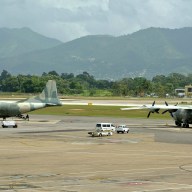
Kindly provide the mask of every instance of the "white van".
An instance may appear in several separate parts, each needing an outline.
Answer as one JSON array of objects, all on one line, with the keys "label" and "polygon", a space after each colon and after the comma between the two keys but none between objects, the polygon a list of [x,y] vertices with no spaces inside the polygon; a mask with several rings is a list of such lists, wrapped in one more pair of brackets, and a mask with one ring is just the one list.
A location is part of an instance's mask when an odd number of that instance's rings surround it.
[{"label": "white van", "polygon": [[116,126],[111,123],[97,123],[96,126],[96,130],[109,131],[115,131],[116,128],[114,127]]}]

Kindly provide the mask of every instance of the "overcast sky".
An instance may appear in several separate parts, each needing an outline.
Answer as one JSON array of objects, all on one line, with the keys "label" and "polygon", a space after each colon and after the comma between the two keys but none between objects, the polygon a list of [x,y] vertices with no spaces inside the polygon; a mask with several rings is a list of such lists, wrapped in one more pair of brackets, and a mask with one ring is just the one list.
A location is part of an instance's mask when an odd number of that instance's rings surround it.
[{"label": "overcast sky", "polygon": [[107,34],[117,36],[133,33],[133,32],[150,27],[177,28],[188,27],[192,27],[192,0],[0,0],[0,27],[19,28],[24,27],[28,27],[37,32],[49,37],[56,38],[64,42],[88,35],[103,34]]}]

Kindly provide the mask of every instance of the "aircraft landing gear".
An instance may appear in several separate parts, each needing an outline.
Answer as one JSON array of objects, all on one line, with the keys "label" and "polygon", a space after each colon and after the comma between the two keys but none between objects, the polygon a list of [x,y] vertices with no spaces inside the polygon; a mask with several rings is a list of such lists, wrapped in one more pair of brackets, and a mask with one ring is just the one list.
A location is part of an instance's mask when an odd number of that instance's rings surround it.
[{"label": "aircraft landing gear", "polygon": [[24,120],[28,120],[29,122],[29,115],[28,114],[25,116],[21,114],[22,115],[17,115],[16,117]]},{"label": "aircraft landing gear", "polygon": [[187,123],[183,123],[183,128],[189,128],[189,124]]},{"label": "aircraft landing gear", "polygon": [[179,127],[188,128],[189,128],[189,124],[188,123],[184,123],[182,124],[181,122],[175,121],[175,125]]},{"label": "aircraft landing gear", "polygon": [[29,121],[29,115],[27,114],[25,118],[25,119]]},{"label": "aircraft landing gear", "polygon": [[182,125],[180,122],[176,121],[175,120],[175,125],[178,125],[176,126],[181,127]]}]

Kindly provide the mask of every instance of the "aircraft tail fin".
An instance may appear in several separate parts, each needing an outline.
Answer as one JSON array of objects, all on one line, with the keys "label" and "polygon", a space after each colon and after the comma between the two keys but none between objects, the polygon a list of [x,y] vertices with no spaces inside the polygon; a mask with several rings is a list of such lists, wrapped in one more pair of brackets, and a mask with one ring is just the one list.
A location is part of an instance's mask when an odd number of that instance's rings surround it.
[{"label": "aircraft tail fin", "polygon": [[57,106],[62,105],[58,97],[57,92],[56,82],[53,80],[48,80],[48,82],[47,82],[45,87],[41,94],[38,95],[32,98],[27,99],[26,101],[29,102],[33,102],[44,103],[48,106]]}]

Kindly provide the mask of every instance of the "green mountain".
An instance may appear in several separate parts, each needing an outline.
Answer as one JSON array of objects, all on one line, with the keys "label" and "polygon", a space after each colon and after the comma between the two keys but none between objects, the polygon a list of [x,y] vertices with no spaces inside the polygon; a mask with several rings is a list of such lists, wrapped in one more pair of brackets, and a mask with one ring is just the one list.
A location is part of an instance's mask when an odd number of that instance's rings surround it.
[{"label": "green mountain", "polygon": [[117,37],[102,35],[87,36],[50,48],[42,50],[38,50],[9,58],[0,59],[0,64],[1,68],[13,73],[36,74],[40,74],[54,70],[59,73],[71,73],[78,74],[86,71],[97,78],[106,79],[117,79],[125,77],[145,76],[149,78],[159,74],[168,74],[173,72],[186,73],[190,73],[192,66],[192,28],[171,29],[155,28],[147,28],[149,29],[141,30],[129,35]]},{"label": "green mountain", "polygon": [[12,29],[4,28],[0,28],[0,58],[15,56],[33,51],[35,50],[39,50],[53,47],[58,45],[62,43],[62,42],[55,39],[45,37],[35,32],[34,32],[28,28],[24,28],[18,29],[16,28]]}]

